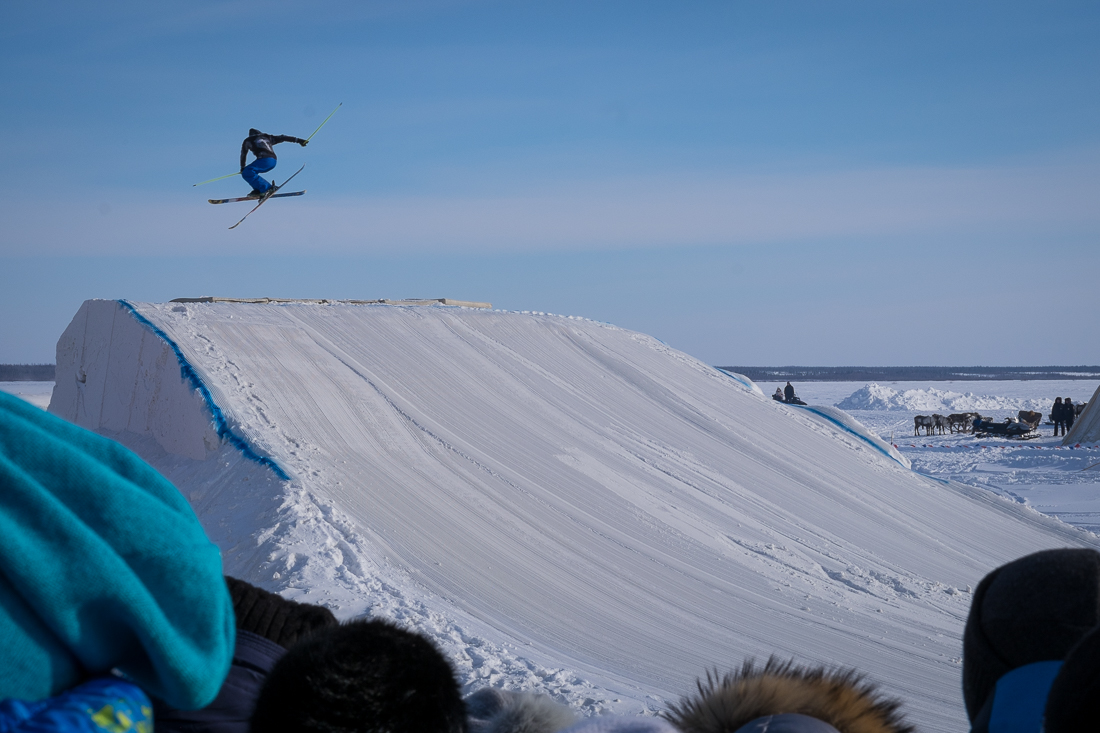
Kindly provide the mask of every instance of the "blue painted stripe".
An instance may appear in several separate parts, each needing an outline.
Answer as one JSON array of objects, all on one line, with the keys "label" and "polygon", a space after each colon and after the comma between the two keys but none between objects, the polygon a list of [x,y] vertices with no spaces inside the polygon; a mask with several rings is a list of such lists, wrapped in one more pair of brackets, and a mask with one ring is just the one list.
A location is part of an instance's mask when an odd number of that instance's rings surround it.
[{"label": "blue painted stripe", "polygon": [[739,378],[732,373],[718,367],[712,367],[718,372],[730,378],[755,393],[755,391],[752,384]]},{"label": "blue painted stripe", "polygon": [[240,451],[246,458],[269,468],[282,480],[291,481],[290,477],[272,458],[258,454],[247,441],[231,429],[223,412],[216,403],[210,391],[194,368],[189,362],[177,344],[161,329],[140,313],[134,306],[124,299],[116,301],[125,308],[141,323],[149,328],[169,345],[175,354],[180,366],[181,377],[190,383],[192,387],[200,393],[212,413],[214,426],[218,436]]},{"label": "blue painted stripe", "polygon": [[791,405],[784,403],[813,413],[825,419],[831,423],[839,427],[846,432],[856,437],[882,454],[904,466],[905,465],[887,450],[865,436],[855,431],[827,414],[815,409],[811,406]]},{"label": "blue painted stripe", "polygon": [[941,483],[945,485],[950,485],[950,481],[942,478],[918,471],[913,471],[921,476]]}]

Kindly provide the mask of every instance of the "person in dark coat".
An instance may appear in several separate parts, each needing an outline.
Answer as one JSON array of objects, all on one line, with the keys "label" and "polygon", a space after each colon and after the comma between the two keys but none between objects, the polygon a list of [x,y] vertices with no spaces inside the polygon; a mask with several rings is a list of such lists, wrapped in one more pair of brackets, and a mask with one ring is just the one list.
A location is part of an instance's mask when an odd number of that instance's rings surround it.
[{"label": "person in dark coat", "polygon": [[1052,685],[1047,700],[1044,718],[1044,733],[1075,733],[1095,729],[1100,718],[1100,626],[1097,626],[1071,649]]},{"label": "person in dark coat", "polygon": [[1061,397],[1056,397],[1049,416],[1054,423],[1054,436],[1059,437],[1059,429],[1064,436],[1065,432],[1065,410]]},{"label": "person in dark coat", "polygon": [[[964,631],[962,680],[963,694],[972,733],[995,733],[999,730],[1040,730],[1049,694],[1070,652],[1100,621],[1100,552],[1085,548],[1066,548],[1041,551],[1018,559],[992,571],[977,585]],[[1072,682],[1063,689],[1074,689]]]},{"label": "person in dark coat", "polygon": [[156,733],[248,733],[250,720],[262,687],[269,673],[291,646],[318,630],[338,625],[338,621],[328,609],[316,605],[293,602],[227,575],[225,579],[233,602],[237,632],[232,664],[217,696],[211,704],[198,710],[180,710],[154,698],[153,705]]},{"label": "person in dark coat", "polygon": [[785,401],[789,403],[793,402],[795,398],[795,390],[793,386],[788,380],[784,389],[784,393]]},{"label": "person in dark coat", "polygon": [[1063,429],[1063,435],[1065,435],[1073,426],[1077,415],[1076,408],[1071,399],[1066,397],[1063,403],[1064,417],[1065,425]]}]

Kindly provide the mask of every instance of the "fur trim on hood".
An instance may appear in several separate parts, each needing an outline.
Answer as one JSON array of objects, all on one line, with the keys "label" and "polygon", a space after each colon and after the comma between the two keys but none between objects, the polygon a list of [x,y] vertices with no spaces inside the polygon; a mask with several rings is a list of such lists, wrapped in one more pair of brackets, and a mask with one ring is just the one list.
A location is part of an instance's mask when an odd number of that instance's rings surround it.
[{"label": "fur trim on hood", "polygon": [[720,678],[717,671],[708,672],[705,682],[697,681],[698,694],[671,705],[666,717],[684,733],[732,733],[757,718],[784,713],[796,713],[813,717],[829,724],[842,733],[911,733],[916,729],[906,724],[898,711],[900,702],[880,695],[875,686],[864,681],[864,677],[854,670],[800,667],[792,661],[782,662],[774,656],[759,670],[752,659],[747,659],[739,672],[733,671]]},{"label": "fur trim on hood", "polygon": [[576,723],[576,716],[569,708],[544,695],[491,688],[482,688],[465,699],[468,733],[555,733]]}]

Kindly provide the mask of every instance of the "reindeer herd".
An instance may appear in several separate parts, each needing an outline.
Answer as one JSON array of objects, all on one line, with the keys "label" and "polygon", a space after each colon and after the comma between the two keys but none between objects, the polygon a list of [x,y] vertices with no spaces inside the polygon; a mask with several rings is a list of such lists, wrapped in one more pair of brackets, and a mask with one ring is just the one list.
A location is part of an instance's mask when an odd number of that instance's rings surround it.
[{"label": "reindeer herd", "polygon": [[926,435],[972,431],[974,421],[982,417],[978,412],[968,412],[945,416],[940,414],[934,414],[929,416],[917,415],[914,419],[914,435],[920,435],[920,429],[924,429]]},{"label": "reindeer herd", "polygon": [[[914,436],[920,435],[922,427],[925,431],[925,435],[953,433],[958,432],[962,433],[974,432],[976,422],[983,419],[977,411],[947,415],[934,414],[929,416],[917,415],[914,419]],[[1042,418],[1042,414],[1038,412],[1020,410],[1016,419],[1011,421],[1026,425],[1032,430],[1036,429]]]}]

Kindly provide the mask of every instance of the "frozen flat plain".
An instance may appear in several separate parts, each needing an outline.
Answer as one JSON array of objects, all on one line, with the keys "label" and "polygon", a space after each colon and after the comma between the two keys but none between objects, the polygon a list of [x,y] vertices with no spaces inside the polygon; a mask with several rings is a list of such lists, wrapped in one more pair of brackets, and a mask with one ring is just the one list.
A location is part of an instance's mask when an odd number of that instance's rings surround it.
[{"label": "frozen flat plain", "polygon": [[[1071,398],[1075,403],[1090,400],[1098,384],[1089,380],[1036,380],[1026,381],[881,382],[884,395],[892,391],[906,396],[894,400],[894,404],[921,404],[925,409],[845,409],[854,417],[885,440],[893,442],[919,472],[976,486],[1093,532],[1100,533],[1100,465],[1100,446],[1091,443],[1062,447],[1062,437],[1053,437],[1053,425],[1045,425],[1054,397]],[[1044,415],[1040,438],[1024,441],[995,438],[978,438],[964,433],[914,437],[913,418],[917,415],[972,410],[999,421],[1024,409],[1041,411]],[[837,405],[866,392],[867,382],[806,382],[795,385],[800,398],[811,404]],[[768,395],[784,383],[765,383],[759,385]]]},{"label": "frozen flat plain", "polygon": [[43,409],[48,407],[54,385],[54,381],[0,381],[0,391],[14,395]]}]

